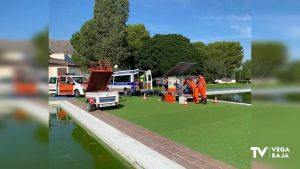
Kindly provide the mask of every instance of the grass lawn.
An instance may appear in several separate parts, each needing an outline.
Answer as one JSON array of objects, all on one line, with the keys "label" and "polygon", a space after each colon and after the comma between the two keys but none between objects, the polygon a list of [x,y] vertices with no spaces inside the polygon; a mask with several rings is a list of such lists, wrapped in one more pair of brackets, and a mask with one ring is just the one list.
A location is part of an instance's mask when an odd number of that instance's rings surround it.
[{"label": "grass lawn", "polygon": [[239,168],[250,168],[250,155],[249,151],[250,143],[250,128],[251,122],[250,111],[250,107],[246,106],[228,104],[224,103],[214,104],[210,102],[206,105],[196,105],[190,102],[187,107],[177,104],[172,104],[158,101],[159,98],[152,96],[145,101],[140,97],[131,97],[123,98],[121,102],[122,107],[118,109],[113,109],[107,110],[111,113],[129,121],[180,143],[200,152],[230,164]]},{"label": "grass lawn", "polygon": [[[238,88],[247,87],[251,87],[251,84],[243,83],[234,83],[230,84],[207,84],[207,89],[217,89],[232,88]],[[161,90],[161,87],[153,86],[153,90]]]},{"label": "grass lawn", "polygon": [[291,169],[300,168],[300,163],[299,159],[300,153],[300,121],[300,106],[298,102],[293,104],[289,103],[274,103],[270,102],[254,101],[252,107],[252,133],[252,145],[260,147],[278,147],[276,146],[282,147],[282,146],[290,148],[289,159],[273,159],[266,157],[258,159],[259,161],[271,164],[281,168],[287,169]]}]

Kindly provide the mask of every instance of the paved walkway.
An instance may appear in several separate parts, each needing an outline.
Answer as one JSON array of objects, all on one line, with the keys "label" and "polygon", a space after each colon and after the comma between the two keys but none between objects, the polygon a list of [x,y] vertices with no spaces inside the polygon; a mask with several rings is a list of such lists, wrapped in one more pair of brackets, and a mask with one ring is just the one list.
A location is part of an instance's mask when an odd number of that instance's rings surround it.
[{"label": "paved walkway", "polygon": [[[117,129],[138,141],[175,162],[188,169],[230,169],[234,168],[234,167],[220,161],[211,158],[194,150],[175,142],[157,134],[120,118],[104,111],[96,110],[98,111],[91,112],[92,115],[98,118]],[[76,99],[67,100],[77,106],[85,110],[85,104],[80,101]]]}]

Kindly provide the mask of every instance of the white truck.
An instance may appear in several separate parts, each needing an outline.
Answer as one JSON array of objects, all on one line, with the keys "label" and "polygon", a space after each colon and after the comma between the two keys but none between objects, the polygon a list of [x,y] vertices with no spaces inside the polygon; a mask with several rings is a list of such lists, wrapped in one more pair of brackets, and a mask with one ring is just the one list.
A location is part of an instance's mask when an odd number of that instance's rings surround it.
[{"label": "white truck", "polygon": [[119,103],[119,94],[120,93],[116,92],[109,91],[107,87],[113,73],[111,64],[107,61],[100,61],[95,63],[91,63],[90,74],[90,78],[87,85],[85,97],[86,97],[86,106],[88,111],[93,111],[97,109],[98,108],[110,107],[112,106],[117,107]]}]

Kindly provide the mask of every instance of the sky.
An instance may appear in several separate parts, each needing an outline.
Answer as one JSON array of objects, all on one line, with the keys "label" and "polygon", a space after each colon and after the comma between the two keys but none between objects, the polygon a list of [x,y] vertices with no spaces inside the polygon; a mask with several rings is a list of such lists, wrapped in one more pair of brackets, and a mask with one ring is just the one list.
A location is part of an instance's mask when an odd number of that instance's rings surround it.
[{"label": "sky", "polygon": [[[253,41],[274,41],[279,42],[286,46],[288,50],[288,54],[289,58],[288,59],[292,61],[295,60],[300,60],[300,0],[262,0],[264,1],[255,0],[252,4],[251,10],[252,12],[252,37],[251,35]],[[272,6],[269,5],[272,4]]]},{"label": "sky", "polygon": [[[182,34],[191,40],[191,42],[201,41],[205,43],[208,43],[216,41],[240,41],[245,51],[245,59],[249,59],[251,56],[250,52],[251,42],[251,21],[250,4],[249,0],[242,1],[240,0],[158,0],[129,0],[130,7],[129,18],[127,24],[135,24],[139,23],[144,24],[152,36],[156,34]],[[70,39],[70,38],[74,32],[79,30],[83,23],[91,18],[93,13],[94,0],[50,0],[50,39]]]},{"label": "sky", "polygon": [[[299,20],[300,16],[298,11],[300,3],[295,0],[212,0],[129,0],[130,8],[128,24],[133,24],[140,23],[144,24],[152,36],[156,34],[182,34],[191,40],[191,42],[201,41],[207,44],[216,41],[238,41],[243,45],[245,57],[244,60],[251,58],[251,38],[255,40],[279,40],[283,42],[287,45],[291,52],[292,57],[300,57],[299,41],[300,37],[300,24]],[[0,11],[0,38],[20,39],[29,38],[49,25],[49,35],[50,39],[56,39],[69,40],[74,32],[79,31],[84,22],[92,18],[94,4],[94,0],[29,0],[25,1],[15,0],[5,0],[1,2]],[[11,10],[13,7],[15,11]]]},{"label": "sky", "polygon": [[28,40],[38,33],[46,29],[48,25],[49,17],[49,0],[1,0],[0,9],[0,39],[21,40]]}]

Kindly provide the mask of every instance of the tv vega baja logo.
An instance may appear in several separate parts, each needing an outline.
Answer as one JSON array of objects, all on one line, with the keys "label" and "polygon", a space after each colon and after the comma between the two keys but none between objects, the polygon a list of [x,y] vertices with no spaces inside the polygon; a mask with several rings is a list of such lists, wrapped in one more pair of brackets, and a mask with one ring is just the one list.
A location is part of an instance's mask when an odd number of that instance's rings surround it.
[{"label": "tv vega baja logo", "polygon": [[257,158],[259,157],[261,158],[266,157],[274,159],[284,159],[289,158],[289,155],[290,151],[288,147],[262,147],[264,148],[256,147],[251,147],[250,149],[252,152],[253,158]]}]

